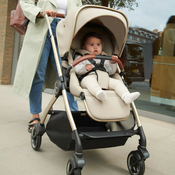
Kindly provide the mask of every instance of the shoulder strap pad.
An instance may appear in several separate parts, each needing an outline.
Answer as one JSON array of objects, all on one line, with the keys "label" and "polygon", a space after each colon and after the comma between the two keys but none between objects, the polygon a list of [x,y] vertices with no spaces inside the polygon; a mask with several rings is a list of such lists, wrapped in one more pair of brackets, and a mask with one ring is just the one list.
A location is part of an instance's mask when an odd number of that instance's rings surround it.
[{"label": "shoulder strap pad", "polygon": [[88,54],[92,54],[86,50],[82,49],[78,49],[76,50],[75,51],[75,55],[78,54],[83,56]]}]

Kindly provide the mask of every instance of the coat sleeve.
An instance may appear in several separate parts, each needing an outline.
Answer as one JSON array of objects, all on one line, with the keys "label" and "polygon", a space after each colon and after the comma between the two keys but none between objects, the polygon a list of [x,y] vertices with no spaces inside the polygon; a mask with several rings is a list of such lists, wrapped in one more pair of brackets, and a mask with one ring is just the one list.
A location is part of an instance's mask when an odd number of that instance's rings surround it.
[{"label": "coat sleeve", "polygon": [[35,6],[35,0],[26,0],[28,1],[24,0],[20,0],[20,5],[22,9],[24,14],[31,22],[36,23],[36,17],[38,14],[42,9],[37,6]]},{"label": "coat sleeve", "polygon": [[78,0],[77,5],[77,7],[81,7],[82,5],[82,0]]}]

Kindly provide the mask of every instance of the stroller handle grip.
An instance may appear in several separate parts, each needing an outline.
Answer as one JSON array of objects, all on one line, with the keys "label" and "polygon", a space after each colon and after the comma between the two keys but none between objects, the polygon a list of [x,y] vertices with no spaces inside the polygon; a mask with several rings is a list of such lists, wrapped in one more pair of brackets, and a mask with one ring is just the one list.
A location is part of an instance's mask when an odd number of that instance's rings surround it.
[{"label": "stroller handle grip", "polygon": [[123,73],[124,69],[122,62],[117,58],[119,57],[113,56],[107,56],[95,55],[91,54],[93,55],[85,55],[79,58],[74,61],[73,60],[72,66],[74,67],[81,62],[85,60],[92,59],[102,59],[109,60],[113,60],[117,62],[119,66],[121,71],[122,71]]}]

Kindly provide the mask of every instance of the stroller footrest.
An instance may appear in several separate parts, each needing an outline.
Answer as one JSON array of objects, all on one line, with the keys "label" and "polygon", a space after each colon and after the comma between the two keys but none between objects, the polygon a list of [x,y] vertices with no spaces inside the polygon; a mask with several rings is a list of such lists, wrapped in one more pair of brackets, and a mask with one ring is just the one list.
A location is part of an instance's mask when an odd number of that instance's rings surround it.
[{"label": "stroller footrest", "polygon": [[125,131],[120,131],[104,132],[79,132],[80,134],[81,139],[83,137],[81,136],[82,134],[84,138],[90,138],[94,139],[103,138],[111,138],[126,137],[130,137],[134,135],[135,134],[134,130],[129,130]]},{"label": "stroller footrest", "polygon": [[[83,148],[84,149],[86,150],[87,149],[106,148],[111,147],[120,146],[124,145],[129,137],[133,136],[135,134],[133,130],[129,130],[125,131],[121,131],[105,132],[79,132],[79,133],[81,140]],[[69,149],[71,149],[73,145],[71,141],[71,143]]]}]

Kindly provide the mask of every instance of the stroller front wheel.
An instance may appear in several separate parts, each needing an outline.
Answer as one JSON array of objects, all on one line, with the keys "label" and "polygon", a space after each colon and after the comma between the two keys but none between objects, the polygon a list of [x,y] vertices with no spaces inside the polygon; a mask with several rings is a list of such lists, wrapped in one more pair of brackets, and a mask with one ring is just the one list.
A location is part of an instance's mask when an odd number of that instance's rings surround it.
[{"label": "stroller front wheel", "polygon": [[131,175],[143,175],[145,171],[145,163],[143,159],[141,159],[141,157],[138,151],[132,151],[128,156],[127,160],[127,164],[129,171]]},{"label": "stroller front wheel", "polygon": [[31,144],[32,148],[36,151],[38,151],[41,145],[42,138],[41,135],[37,135],[37,127],[36,129],[37,125],[34,125],[32,129],[31,138]]},{"label": "stroller front wheel", "polygon": [[76,168],[75,170],[74,166],[75,167],[73,160],[72,162],[72,159],[68,161],[66,170],[66,174],[69,175],[81,175],[81,169],[80,168]]},{"label": "stroller front wheel", "polygon": [[81,170],[80,169],[76,169],[75,171],[74,169],[74,174],[72,175],[81,175]]}]

